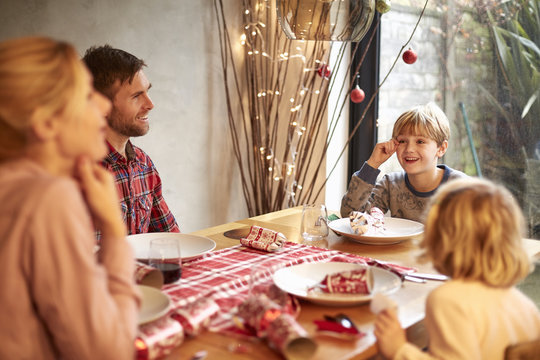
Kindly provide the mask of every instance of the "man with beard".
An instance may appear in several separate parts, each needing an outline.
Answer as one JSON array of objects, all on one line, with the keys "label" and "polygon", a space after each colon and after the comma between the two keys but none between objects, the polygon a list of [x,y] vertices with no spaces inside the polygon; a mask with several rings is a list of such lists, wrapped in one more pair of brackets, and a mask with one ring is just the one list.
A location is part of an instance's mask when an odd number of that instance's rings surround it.
[{"label": "man with beard", "polygon": [[109,150],[107,157],[103,161],[103,165],[114,174],[119,194],[124,220],[127,226],[128,234],[134,234],[152,232],[180,232],[179,228],[162,195],[162,183],[156,168],[148,155],[142,150],[131,143],[130,137],[143,136],[149,131],[148,113],[153,109],[154,105],[148,94],[151,84],[142,69],[146,65],[144,61],[127,52],[105,45],[98,47],[92,47],[87,50],[83,59],[92,74],[95,88],[111,100],[112,108],[107,118],[108,126],[106,132],[106,139]]}]

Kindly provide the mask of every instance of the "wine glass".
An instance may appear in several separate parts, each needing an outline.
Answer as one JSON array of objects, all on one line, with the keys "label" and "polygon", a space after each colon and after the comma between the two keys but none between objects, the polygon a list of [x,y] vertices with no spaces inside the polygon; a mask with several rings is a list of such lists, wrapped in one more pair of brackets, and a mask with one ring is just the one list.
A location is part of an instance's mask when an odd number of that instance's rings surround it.
[{"label": "wine glass", "polygon": [[158,238],[150,241],[149,256],[149,265],[161,271],[163,275],[165,284],[169,284],[177,281],[181,278],[182,266],[182,261],[179,243],[177,239]]}]

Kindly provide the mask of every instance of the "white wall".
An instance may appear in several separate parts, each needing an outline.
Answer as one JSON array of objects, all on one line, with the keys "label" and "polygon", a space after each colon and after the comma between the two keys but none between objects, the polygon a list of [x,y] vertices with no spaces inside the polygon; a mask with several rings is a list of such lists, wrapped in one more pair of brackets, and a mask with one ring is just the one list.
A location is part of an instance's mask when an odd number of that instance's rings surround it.
[{"label": "white wall", "polygon": [[[161,174],[164,185],[164,195],[184,233],[238,219],[247,217],[230,145],[221,71],[221,61],[213,1],[157,0],[153,1],[131,0],[87,0],[83,1],[63,0],[0,0],[0,40],[12,37],[36,34],[46,35],[70,41],[76,46],[82,56],[88,47],[108,43],[144,59],[148,65],[146,72],[153,86],[150,94],[156,106],[150,116],[151,130],[146,136],[133,140],[151,156]],[[226,0],[234,19],[234,12],[241,4],[241,0]]]},{"label": "white wall", "polygon": [[[343,150],[343,146],[347,141],[349,134],[349,115],[348,106],[342,107],[343,102],[348,99],[348,95],[344,94],[339,94],[338,88],[329,95],[329,105],[328,116],[329,127],[336,123],[333,136],[328,148],[326,166],[327,174],[330,173],[326,188],[325,199],[325,203],[328,209],[339,211],[341,204],[341,200],[346,191],[349,180],[347,170],[348,149]],[[348,78],[347,67],[344,62],[337,70],[335,69],[333,77],[337,77],[336,82],[340,81],[348,85]],[[338,57],[340,42],[335,42],[332,47],[330,64],[335,64]],[[350,58],[350,45],[348,45],[343,59]]]}]

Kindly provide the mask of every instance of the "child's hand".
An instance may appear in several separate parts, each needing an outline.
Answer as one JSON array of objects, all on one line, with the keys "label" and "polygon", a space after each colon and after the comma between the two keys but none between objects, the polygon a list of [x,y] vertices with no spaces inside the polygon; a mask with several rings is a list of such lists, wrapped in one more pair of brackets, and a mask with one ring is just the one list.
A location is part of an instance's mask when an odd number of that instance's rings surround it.
[{"label": "child's hand", "polygon": [[388,359],[392,359],[402,345],[406,343],[406,337],[405,332],[402,328],[397,317],[396,308],[389,308],[379,313],[376,317],[374,335],[376,336],[380,352]]},{"label": "child's hand", "polygon": [[367,162],[370,166],[376,169],[383,163],[391,157],[396,151],[398,146],[398,142],[394,139],[384,142],[376,144],[374,149],[370,157]]}]

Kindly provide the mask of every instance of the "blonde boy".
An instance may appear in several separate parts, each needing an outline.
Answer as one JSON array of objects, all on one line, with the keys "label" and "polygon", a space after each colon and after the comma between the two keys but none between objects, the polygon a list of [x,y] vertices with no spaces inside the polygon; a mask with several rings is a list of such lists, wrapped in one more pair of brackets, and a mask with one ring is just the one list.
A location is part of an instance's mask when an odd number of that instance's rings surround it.
[{"label": "blonde boy", "polygon": [[[445,165],[438,165],[438,161],[446,152],[450,135],[450,128],[448,120],[443,111],[435,104],[431,102],[425,105],[417,106],[405,112],[399,117],[394,125],[392,139],[376,145],[368,161],[364,163],[361,169],[354,173],[350,181],[347,193],[343,197],[341,205],[341,215],[345,217],[352,211],[368,211],[373,207],[378,207],[385,213],[389,210],[392,217],[402,218],[420,221],[427,202],[440,185],[451,179],[467,176],[466,175]],[[386,174],[378,181],[379,167],[395,153],[404,171]]]}]

